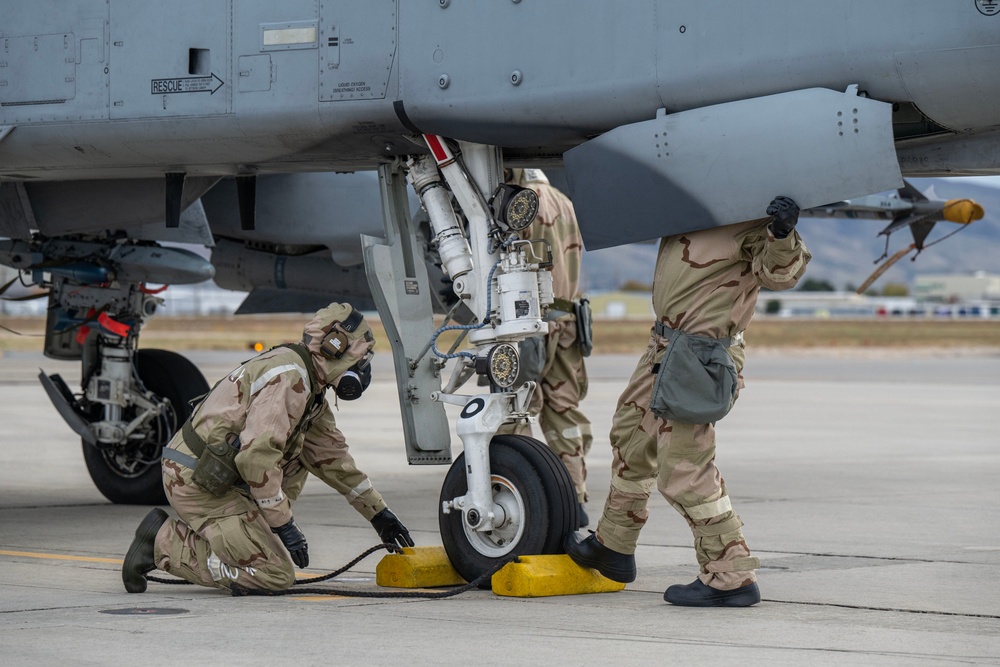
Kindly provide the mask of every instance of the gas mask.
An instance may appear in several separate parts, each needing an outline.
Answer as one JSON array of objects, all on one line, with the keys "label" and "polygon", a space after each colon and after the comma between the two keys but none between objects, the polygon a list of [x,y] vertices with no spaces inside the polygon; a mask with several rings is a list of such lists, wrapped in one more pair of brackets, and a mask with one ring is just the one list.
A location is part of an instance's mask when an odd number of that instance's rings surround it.
[{"label": "gas mask", "polygon": [[335,388],[335,393],[339,399],[349,401],[358,399],[368,387],[371,381],[371,360],[374,353],[368,352],[365,356],[345,371],[341,376]]}]

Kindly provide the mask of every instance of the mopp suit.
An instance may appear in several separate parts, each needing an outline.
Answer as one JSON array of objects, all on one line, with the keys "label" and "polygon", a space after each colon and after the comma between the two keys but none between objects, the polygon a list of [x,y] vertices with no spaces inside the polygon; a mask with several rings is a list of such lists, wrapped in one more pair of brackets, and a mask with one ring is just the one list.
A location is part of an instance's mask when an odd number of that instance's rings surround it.
[{"label": "mopp suit", "polygon": [[716,344],[733,362],[732,401],[742,384],[741,371],[746,357],[743,334],[752,317],[761,286],[780,291],[795,286],[811,256],[794,228],[799,208],[790,200],[778,197],[767,210],[774,217],[662,238],[656,264],[652,299],[657,320],[646,349],[617,405],[610,434],[613,457],[611,487],[595,534],[582,541],[573,535],[567,537],[566,549],[579,563],[595,567],[618,581],[632,581],[635,576],[634,554],[639,534],[648,517],[647,502],[654,485],[689,524],[701,573],[693,584],[668,588],[666,601],[693,606],[746,606],[759,600],[756,583],[757,559],[752,557],[741,530],[742,522],[734,511],[723,478],[715,462],[715,420],[697,423],[654,415],[659,368],[672,344],[691,341]]},{"label": "mopp suit", "polygon": [[[587,500],[585,457],[592,443],[591,423],[579,409],[579,403],[586,396],[588,385],[583,353],[578,343],[576,319],[573,304],[578,297],[582,244],[573,206],[568,198],[551,185],[542,171],[535,169],[514,169],[510,183],[532,189],[539,197],[539,207],[535,220],[521,234],[523,238],[548,241],[553,251],[552,282],[556,299],[547,316],[549,331],[545,338],[545,364],[540,377],[537,385],[529,406],[529,412],[538,417],[545,441],[560,458],[568,470],[580,504]],[[531,435],[530,424],[504,428],[500,432]]]},{"label": "mopp suit", "polygon": [[[275,348],[250,360],[219,381],[164,450],[163,481],[168,500],[180,519],[168,519],[161,510],[151,511],[137,531],[123,569],[123,580],[130,593],[145,590],[144,571],[154,567],[197,584],[215,587],[239,586],[277,590],[287,589],[294,582],[294,565],[308,566],[307,544],[292,518],[292,507],[310,472],[344,495],[353,508],[373,524],[383,541],[413,546],[407,531],[391,512],[367,476],[355,464],[323,393],[328,386],[335,386],[340,398],[357,398],[370,380],[369,360],[374,342],[370,327],[349,304],[334,304],[320,311],[306,326],[302,343]],[[196,475],[199,459],[224,443],[235,448],[233,484],[214,489]]]}]

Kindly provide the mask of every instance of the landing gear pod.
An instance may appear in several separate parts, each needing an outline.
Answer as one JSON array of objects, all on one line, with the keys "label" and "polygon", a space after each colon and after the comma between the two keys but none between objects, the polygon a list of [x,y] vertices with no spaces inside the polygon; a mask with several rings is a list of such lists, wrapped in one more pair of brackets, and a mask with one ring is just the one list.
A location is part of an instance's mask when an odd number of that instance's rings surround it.
[{"label": "landing gear pod", "polygon": [[[160,455],[162,448],[190,415],[191,409],[188,401],[209,391],[210,387],[201,373],[188,359],[172,351],[153,349],[143,349],[136,352],[134,367],[140,381],[162,404],[168,406],[142,431],[134,433],[140,437],[130,437],[118,442],[91,444],[83,442],[83,456],[92,479],[100,492],[112,502],[123,504],[158,505],[167,503],[162,485]],[[123,421],[127,421],[139,408],[134,404],[124,410]]]}]

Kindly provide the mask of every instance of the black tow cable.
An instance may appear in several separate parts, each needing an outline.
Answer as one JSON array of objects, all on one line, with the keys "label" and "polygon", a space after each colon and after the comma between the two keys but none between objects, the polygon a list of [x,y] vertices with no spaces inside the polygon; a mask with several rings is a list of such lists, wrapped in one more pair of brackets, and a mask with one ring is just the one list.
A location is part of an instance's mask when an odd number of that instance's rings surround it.
[{"label": "black tow cable", "polygon": [[[390,543],[380,543],[368,549],[341,568],[328,574],[317,577],[297,580],[293,582],[293,586],[299,585],[316,583],[334,578],[345,572],[362,560],[374,552],[384,549],[392,553],[401,553],[401,549],[397,545]],[[194,583],[183,579],[176,578],[166,579],[150,576],[145,577],[149,581],[166,584],[181,585],[189,585]]]},{"label": "black tow cable", "polygon": [[[346,590],[323,587],[316,587],[280,590],[272,590],[248,588],[240,586],[234,582],[229,585],[232,597],[259,596],[318,595],[370,598],[412,598],[441,599],[455,596],[478,587],[507,564],[520,561],[516,555],[499,562],[492,568],[475,579],[461,586],[443,591],[372,591]],[[332,579],[347,571],[374,552],[384,549],[392,553],[401,553],[401,549],[393,543],[382,543],[368,549],[341,568],[325,575],[296,580],[292,587],[313,584]],[[148,581],[166,584],[191,584],[192,582],[176,578],[169,579],[147,576]]]},{"label": "black tow cable", "polygon": [[[478,587],[509,563],[519,562],[519,557],[512,556],[500,562],[492,568],[473,580],[461,586],[443,591],[368,591],[337,589],[324,587],[313,587],[297,589],[289,589],[277,591],[261,589],[253,589],[242,587],[234,583],[229,584],[232,597],[254,596],[315,595],[325,595],[364,598],[441,599],[452,597],[466,592]],[[333,577],[326,574],[326,576],[295,583],[309,583]]]}]

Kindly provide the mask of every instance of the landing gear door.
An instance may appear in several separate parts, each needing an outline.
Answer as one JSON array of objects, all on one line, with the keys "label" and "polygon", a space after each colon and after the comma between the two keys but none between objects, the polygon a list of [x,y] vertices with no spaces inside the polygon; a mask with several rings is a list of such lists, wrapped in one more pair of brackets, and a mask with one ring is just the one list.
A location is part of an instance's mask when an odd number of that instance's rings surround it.
[{"label": "landing gear door", "polygon": [[622,126],[565,153],[564,162],[585,246],[592,250],[765,217],[766,205],[777,195],[790,196],[803,209],[903,186],[892,135],[891,105],[857,96],[856,86],[843,93],[814,88],[669,114],[662,113],[653,120]]},{"label": "landing gear door", "polygon": [[431,289],[421,247],[408,208],[406,177],[403,171],[384,164],[379,172],[386,233],[385,239],[362,234],[366,271],[371,291],[391,346],[397,382],[408,462],[412,465],[425,464],[446,464],[451,462],[450,430],[443,404],[432,399],[432,394],[441,390],[440,372],[427,350],[435,330],[432,318]]}]

